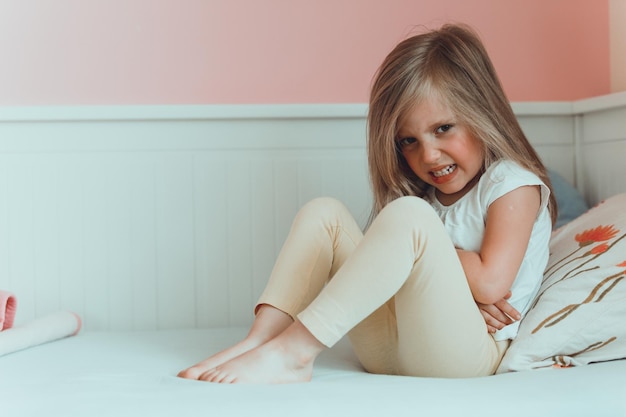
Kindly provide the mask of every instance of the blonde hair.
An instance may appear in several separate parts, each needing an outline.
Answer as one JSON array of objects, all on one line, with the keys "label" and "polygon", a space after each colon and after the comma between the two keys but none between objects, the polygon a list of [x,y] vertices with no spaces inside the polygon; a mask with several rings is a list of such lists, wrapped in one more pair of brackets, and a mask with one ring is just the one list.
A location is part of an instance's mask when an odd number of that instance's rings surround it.
[{"label": "blonde hair", "polygon": [[[423,197],[429,187],[414,174],[397,148],[396,141],[400,122],[409,110],[426,97],[436,96],[443,101],[469,130],[471,134],[482,142],[485,156],[483,170],[500,159],[512,160],[537,175],[546,185],[552,189],[545,167],[524,134],[512,109],[489,57],[478,35],[469,27],[461,25],[445,25],[439,29],[410,37],[397,45],[385,59],[376,74],[371,90],[368,118],[368,158],[370,177],[374,195],[374,204],[370,220],[374,218],[384,206],[398,197],[410,195]],[[558,210],[552,191],[548,207],[554,224]]]}]

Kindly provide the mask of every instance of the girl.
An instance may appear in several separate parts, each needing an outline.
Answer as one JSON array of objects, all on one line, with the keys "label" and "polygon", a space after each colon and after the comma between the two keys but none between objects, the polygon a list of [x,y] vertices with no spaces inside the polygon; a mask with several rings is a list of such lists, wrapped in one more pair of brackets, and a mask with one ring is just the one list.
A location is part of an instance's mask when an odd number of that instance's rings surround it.
[{"label": "girl", "polygon": [[521,130],[481,41],[469,28],[449,24],[440,29],[404,40],[389,54],[378,71],[371,92],[368,120],[368,160],[375,201],[370,225],[364,236],[347,209],[334,199],[315,199],[300,210],[279,256],[267,286],[255,309],[255,319],[246,339],[179,373],[180,377],[215,382],[298,382],[311,380],[314,359],[347,333],[357,356],[367,372],[415,376],[468,377],[493,374],[516,331],[520,320],[537,293],[548,258],[548,241],[557,210],[545,169]]}]

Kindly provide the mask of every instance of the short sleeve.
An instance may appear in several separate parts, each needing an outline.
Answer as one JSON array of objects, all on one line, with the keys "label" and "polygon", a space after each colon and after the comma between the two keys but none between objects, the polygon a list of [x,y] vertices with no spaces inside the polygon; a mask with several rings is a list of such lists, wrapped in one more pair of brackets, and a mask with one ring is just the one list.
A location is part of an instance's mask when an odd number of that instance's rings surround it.
[{"label": "short sleeve", "polygon": [[488,177],[479,183],[479,192],[481,200],[489,207],[494,201],[508,193],[522,186],[540,186],[541,192],[541,201],[540,212],[547,206],[550,194],[550,190],[537,175],[523,168],[513,161],[503,160],[496,163],[484,174]]}]

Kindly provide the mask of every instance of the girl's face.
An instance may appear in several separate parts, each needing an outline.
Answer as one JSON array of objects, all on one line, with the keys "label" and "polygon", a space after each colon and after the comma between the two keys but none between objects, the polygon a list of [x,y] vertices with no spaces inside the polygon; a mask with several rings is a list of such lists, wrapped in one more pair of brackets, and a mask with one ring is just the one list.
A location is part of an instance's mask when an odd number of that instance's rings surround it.
[{"label": "girl's face", "polygon": [[406,115],[400,122],[400,127],[396,141],[398,146],[411,169],[421,180],[435,188],[437,197],[442,204],[447,205],[453,204],[470,190],[477,182],[482,172],[484,157],[483,149],[480,141],[472,135],[464,124],[457,120],[452,111],[448,108],[437,98],[429,98],[423,100],[412,109]]}]

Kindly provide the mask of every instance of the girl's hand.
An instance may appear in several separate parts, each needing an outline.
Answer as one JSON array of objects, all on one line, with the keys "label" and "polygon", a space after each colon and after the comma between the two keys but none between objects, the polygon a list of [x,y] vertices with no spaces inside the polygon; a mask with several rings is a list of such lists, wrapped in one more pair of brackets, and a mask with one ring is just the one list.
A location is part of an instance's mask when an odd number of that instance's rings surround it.
[{"label": "girl's hand", "polygon": [[511,292],[509,291],[504,298],[498,301],[494,304],[486,304],[476,303],[487,325],[488,332],[492,334],[506,326],[520,319],[521,317],[520,313],[506,301],[511,297]]}]

